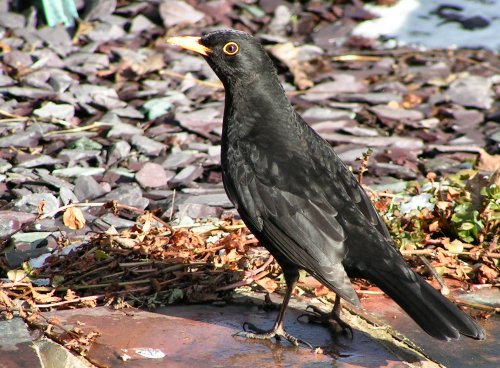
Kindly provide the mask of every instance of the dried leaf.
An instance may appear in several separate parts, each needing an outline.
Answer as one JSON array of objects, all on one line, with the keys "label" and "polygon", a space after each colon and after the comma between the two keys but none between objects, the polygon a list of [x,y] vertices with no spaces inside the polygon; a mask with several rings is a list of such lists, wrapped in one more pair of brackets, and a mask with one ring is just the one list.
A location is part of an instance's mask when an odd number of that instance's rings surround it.
[{"label": "dried leaf", "polygon": [[320,285],[314,289],[314,293],[316,297],[324,296],[328,294],[329,293],[329,289],[323,285]]},{"label": "dried leaf", "polygon": [[31,290],[33,298],[36,302],[44,304],[49,303],[57,302],[62,301],[60,297],[53,296],[55,289],[50,292],[46,294],[40,293],[38,292],[34,289]]},{"label": "dried leaf", "polygon": [[278,286],[276,282],[272,279],[268,277],[265,277],[261,279],[255,281],[258,285],[265,289],[266,291],[270,293],[274,292],[277,288]]},{"label": "dried leaf", "polygon": [[9,280],[15,283],[21,282],[21,281],[27,277],[27,275],[25,271],[23,270],[18,270],[20,269],[16,270],[11,270],[7,272],[7,276]]},{"label": "dried leaf", "polygon": [[45,201],[44,200],[40,201],[40,202],[37,207],[37,212],[38,216],[40,216],[44,213],[43,212],[45,205]]},{"label": "dried leaf", "polygon": [[496,172],[494,171],[500,170],[500,155],[491,155],[485,151],[481,150],[477,165],[478,169],[491,172]]},{"label": "dried leaf", "polygon": [[436,220],[432,222],[429,226],[429,231],[431,232],[435,232],[439,231],[440,228],[439,221],[440,220]]},{"label": "dried leaf", "polygon": [[463,252],[464,248],[463,244],[460,240],[456,239],[446,244],[444,244],[444,247],[448,250],[454,252]]},{"label": "dried leaf", "polygon": [[64,211],[63,217],[63,221],[65,225],[69,228],[73,230],[82,229],[85,225],[86,221],[81,210],[79,208],[75,207],[70,207]]}]

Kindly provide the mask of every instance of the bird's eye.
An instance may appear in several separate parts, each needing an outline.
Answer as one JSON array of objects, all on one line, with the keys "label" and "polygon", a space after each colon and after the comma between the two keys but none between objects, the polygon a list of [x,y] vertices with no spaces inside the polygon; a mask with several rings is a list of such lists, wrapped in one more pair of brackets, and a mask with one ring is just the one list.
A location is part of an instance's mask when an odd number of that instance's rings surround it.
[{"label": "bird's eye", "polygon": [[239,49],[239,47],[237,43],[233,42],[229,42],[224,45],[223,50],[224,53],[229,56],[232,56],[238,53]]}]

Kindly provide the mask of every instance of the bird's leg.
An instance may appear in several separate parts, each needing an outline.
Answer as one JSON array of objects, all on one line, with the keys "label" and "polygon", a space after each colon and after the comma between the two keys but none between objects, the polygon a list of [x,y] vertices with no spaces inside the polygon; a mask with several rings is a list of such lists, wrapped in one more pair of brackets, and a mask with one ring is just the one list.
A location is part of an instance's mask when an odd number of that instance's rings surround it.
[{"label": "bird's leg", "polygon": [[235,335],[253,339],[257,339],[268,340],[274,338],[277,340],[284,338],[297,347],[300,343],[312,349],[314,347],[309,343],[303,340],[297,338],[287,333],[283,327],[283,319],[293,291],[298,279],[299,275],[297,271],[284,272],[284,274],[287,286],[287,289],[276,320],[273,326],[270,330],[264,330],[257,327],[251,323],[245,322],[243,325],[243,331],[239,332]]},{"label": "bird's leg", "polygon": [[326,313],[322,311],[318,308],[311,305],[307,308],[312,310],[312,312],[298,316],[300,317],[307,316],[310,322],[316,323],[324,325],[329,329],[335,334],[341,333],[350,334],[351,338],[353,338],[353,332],[351,327],[345,322],[340,318],[341,312],[341,299],[337,294],[332,311],[330,313]]}]

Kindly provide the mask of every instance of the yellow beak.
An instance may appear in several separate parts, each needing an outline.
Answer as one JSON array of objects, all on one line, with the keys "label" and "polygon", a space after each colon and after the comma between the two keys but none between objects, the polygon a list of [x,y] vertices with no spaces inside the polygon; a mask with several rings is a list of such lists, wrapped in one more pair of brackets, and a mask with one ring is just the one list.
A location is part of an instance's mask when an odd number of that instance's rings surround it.
[{"label": "yellow beak", "polygon": [[186,36],[182,36],[180,37],[172,37],[167,39],[167,43],[173,45],[179,46],[185,49],[193,51],[200,54],[204,56],[208,56],[208,55],[212,50],[204,45],[200,44],[200,37]]}]

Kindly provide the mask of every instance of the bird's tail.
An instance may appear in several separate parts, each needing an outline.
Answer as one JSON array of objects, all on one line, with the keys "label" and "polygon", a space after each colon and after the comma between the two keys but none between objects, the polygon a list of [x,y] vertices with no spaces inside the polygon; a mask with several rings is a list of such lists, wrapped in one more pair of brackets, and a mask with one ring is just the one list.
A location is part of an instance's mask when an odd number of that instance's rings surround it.
[{"label": "bird's tail", "polygon": [[370,280],[378,286],[408,313],[422,329],[435,338],[443,340],[458,339],[461,334],[479,340],[483,340],[485,336],[482,328],[468,315],[462,311],[453,303],[447,299],[430,285],[422,278],[411,270],[407,269],[405,277],[397,277],[389,272],[377,272],[375,269],[370,271]]}]

